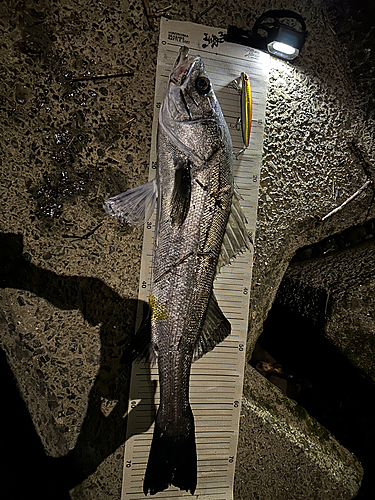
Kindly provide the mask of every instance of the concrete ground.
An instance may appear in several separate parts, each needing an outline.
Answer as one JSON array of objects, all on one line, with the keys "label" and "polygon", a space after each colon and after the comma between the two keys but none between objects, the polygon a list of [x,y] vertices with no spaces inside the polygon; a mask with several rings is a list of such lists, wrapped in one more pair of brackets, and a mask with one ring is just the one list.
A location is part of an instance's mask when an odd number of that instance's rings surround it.
[{"label": "concrete ground", "polygon": [[[38,498],[70,498],[74,500],[120,498],[126,422],[122,418],[128,403],[130,364],[127,348],[133,335],[143,229],[122,228],[103,213],[102,202],[110,196],[147,181],[159,20],[147,21],[142,1],[105,0],[94,3],[64,0],[17,2],[9,0],[0,5],[1,50],[0,143],[1,178],[0,253],[2,268],[0,299],[0,344],[7,357],[2,360],[5,380],[12,386],[12,371],[23,402],[10,394],[4,421],[2,460],[8,499],[38,491]],[[310,34],[301,55],[293,65],[273,59],[270,75],[249,323],[248,349],[250,358],[281,284],[290,305],[295,303],[314,324],[314,296],[309,290],[322,291],[326,301],[317,308],[321,331],[356,368],[373,380],[373,248],[374,190],[373,31],[365,2],[287,0],[281,5],[304,16]],[[246,370],[234,495],[238,499],[350,499],[361,493],[362,468],[357,458],[320,423],[250,366]],[[248,29],[264,11],[281,6],[277,1],[217,1],[208,12],[205,2],[180,1],[167,11],[171,18],[224,27],[231,23]],[[350,260],[343,252],[344,232],[355,226],[362,235],[350,247]],[[368,179],[373,183],[343,209],[322,221],[323,217],[354,194]],[[91,76],[129,72],[135,75],[93,80]],[[149,2],[152,13],[170,5],[166,2]],[[302,247],[307,253],[303,259],[289,263]],[[331,237],[332,250],[315,246]],[[38,463],[38,473],[30,474],[30,463]],[[30,432],[19,440],[23,424]],[[21,449],[32,434],[32,444]]]}]

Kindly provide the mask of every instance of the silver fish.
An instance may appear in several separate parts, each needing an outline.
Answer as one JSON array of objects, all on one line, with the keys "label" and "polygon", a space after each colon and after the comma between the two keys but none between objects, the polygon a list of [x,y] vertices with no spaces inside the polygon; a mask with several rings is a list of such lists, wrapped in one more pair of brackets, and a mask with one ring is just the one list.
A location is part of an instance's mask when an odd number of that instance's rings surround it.
[{"label": "silver fish", "polygon": [[107,200],[104,205],[105,210],[123,222],[138,225],[143,224],[157,203],[157,215],[153,255],[150,302],[151,314],[151,349],[158,361],[160,390],[160,400],[143,488],[145,495],[162,491],[172,484],[193,494],[197,484],[197,463],[193,414],[189,402],[189,381],[192,362],[211,350],[230,334],[231,327],[218,305],[213,293],[213,281],[221,266],[230,262],[235,255],[247,247],[249,242],[245,226],[245,219],[239,204],[239,196],[234,188],[233,173],[232,142],[228,127],[201,58],[188,59],[188,48],[182,47],[170,74],[167,89],[159,114],[158,139],[158,166],[155,180]]}]

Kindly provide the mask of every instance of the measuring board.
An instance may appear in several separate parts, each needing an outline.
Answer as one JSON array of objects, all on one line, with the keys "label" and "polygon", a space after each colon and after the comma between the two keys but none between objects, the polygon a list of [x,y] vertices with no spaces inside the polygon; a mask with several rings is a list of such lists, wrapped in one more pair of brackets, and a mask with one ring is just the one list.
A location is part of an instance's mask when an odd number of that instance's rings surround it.
[{"label": "measuring board", "polygon": [[[195,419],[196,442],[198,465],[197,488],[194,495],[172,486],[152,497],[156,499],[176,499],[185,498],[204,500],[231,500],[233,496],[233,485],[240,413],[248,322],[249,297],[251,281],[253,253],[252,249],[240,255],[228,266],[223,267],[214,284],[214,293],[224,314],[231,323],[232,331],[228,338],[192,365],[190,384],[190,403]],[[186,22],[172,21],[163,18],[161,23],[156,78],[155,98],[149,181],[155,177],[156,161],[156,140],[159,109],[164,96],[171,68],[182,45],[189,47],[189,56],[201,56],[229,127],[233,142],[235,183],[242,197],[241,204],[248,223],[248,231],[253,242],[255,232],[260,171],[263,143],[264,118],[268,84],[269,55],[260,51],[224,41],[225,30]],[[159,401],[158,374],[157,366],[135,362],[132,367],[127,436],[125,448],[122,500],[140,500],[144,498],[143,481],[153,434],[153,423]],[[253,99],[253,117],[250,144],[246,150],[240,152],[243,148],[241,126],[238,120],[241,114],[239,89],[233,82],[242,72],[247,73],[250,77]],[[156,214],[145,225],[140,277],[139,301],[149,302],[153,240]],[[143,313],[139,309],[138,326]]]}]

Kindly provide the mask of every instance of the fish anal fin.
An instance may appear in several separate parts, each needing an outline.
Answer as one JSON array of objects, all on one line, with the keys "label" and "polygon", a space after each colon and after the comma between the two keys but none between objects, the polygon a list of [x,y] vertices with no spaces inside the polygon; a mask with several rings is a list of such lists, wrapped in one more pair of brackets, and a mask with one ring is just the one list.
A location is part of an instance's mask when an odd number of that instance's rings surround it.
[{"label": "fish anal fin", "polygon": [[193,355],[193,361],[195,361],[210,351],[214,349],[214,347],[225,339],[231,333],[231,327],[230,323],[224,315],[219,306],[213,292],[210,298],[204,323],[201,334],[199,336],[196,342],[195,349]]},{"label": "fish anal fin", "polygon": [[175,173],[174,186],[171,201],[171,211],[170,213],[172,225],[180,227],[185,220],[190,208],[191,190],[191,183],[190,164],[185,161],[176,161],[175,168]]},{"label": "fish anal fin", "polygon": [[233,196],[231,210],[228,221],[227,226],[218,260],[217,268],[217,272],[219,272],[222,266],[229,264],[238,254],[250,248],[250,241],[245,224],[246,222],[246,218],[240,205],[240,195],[235,188]]},{"label": "fish anal fin", "polygon": [[117,217],[121,224],[125,223],[130,225],[139,226],[143,225],[151,216],[154,209],[157,196],[157,185],[155,179],[147,183],[126,191],[109,199],[104,202],[103,206],[106,212],[111,215]]}]

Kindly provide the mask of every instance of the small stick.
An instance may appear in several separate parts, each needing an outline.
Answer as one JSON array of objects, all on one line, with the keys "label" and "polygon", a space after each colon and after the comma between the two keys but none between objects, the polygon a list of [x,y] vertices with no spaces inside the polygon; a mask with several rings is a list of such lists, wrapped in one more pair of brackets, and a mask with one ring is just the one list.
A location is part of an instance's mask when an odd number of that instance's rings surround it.
[{"label": "small stick", "polygon": [[204,11],[199,14],[198,15],[193,21],[194,22],[195,22],[205,15],[208,12],[214,7],[216,6],[216,2],[210,6],[204,10]]},{"label": "small stick", "polygon": [[355,198],[361,193],[368,187],[368,185],[372,183],[372,180],[367,180],[356,192],[338,207],[333,210],[321,219],[321,221],[327,220],[326,219],[339,211],[351,201]]},{"label": "small stick", "polygon": [[121,129],[121,133],[124,129],[125,130],[126,127],[136,119],[134,117],[130,119],[126,122],[125,123]]},{"label": "small stick", "polygon": [[133,118],[129,119],[124,125],[125,128],[128,124],[129,124],[135,120],[134,116]]},{"label": "small stick", "polygon": [[326,301],[325,306],[325,311],[324,316],[328,315],[327,314],[328,306],[330,295],[330,290],[328,290],[327,293]]},{"label": "small stick", "polygon": [[121,73],[113,74],[108,74],[100,75],[84,76],[80,77],[71,79],[70,81],[75,82],[89,80],[104,79],[111,78],[115,78],[127,76],[134,76],[134,72],[133,71],[130,71]]},{"label": "small stick", "polygon": [[149,24],[150,27],[153,31],[155,28],[154,22],[153,20],[153,16],[151,15],[151,11],[150,7],[149,2],[148,0],[142,0],[143,6],[144,6],[145,14]]},{"label": "small stick", "polygon": [[69,149],[73,142],[76,136],[74,135],[67,146],[66,149]]},{"label": "small stick", "polygon": [[88,328],[85,326],[81,324],[78,324],[79,327],[88,332],[92,333],[97,334],[98,332],[99,331]]},{"label": "small stick", "polygon": [[70,238],[79,240],[88,239],[103,223],[103,221],[98,224],[98,225],[88,232],[82,236],[76,235],[69,235],[63,234],[62,237],[65,238]]},{"label": "small stick", "polygon": [[157,18],[155,17],[160,17],[167,11],[169,10],[174,6],[170,5],[166,7],[157,11],[152,17]]},{"label": "small stick", "polygon": [[334,29],[330,26],[329,27],[330,31],[334,34],[333,35],[337,36],[337,34]]},{"label": "small stick", "polygon": [[325,29],[327,29],[327,26],[325,16],[323,9],[321,9],[321,12],[324,25]]},{"label": "small stick", "polygon": [[98,191],[97,189],[96,198],[95,196],[96,200],[98,198],[101,187],[101,181],[98,186]]}]

